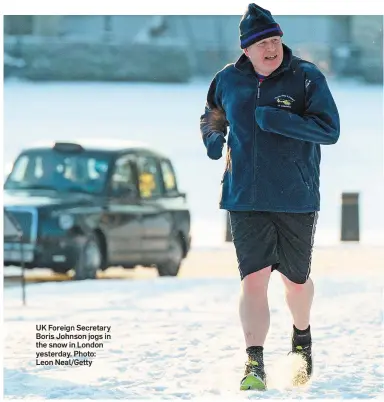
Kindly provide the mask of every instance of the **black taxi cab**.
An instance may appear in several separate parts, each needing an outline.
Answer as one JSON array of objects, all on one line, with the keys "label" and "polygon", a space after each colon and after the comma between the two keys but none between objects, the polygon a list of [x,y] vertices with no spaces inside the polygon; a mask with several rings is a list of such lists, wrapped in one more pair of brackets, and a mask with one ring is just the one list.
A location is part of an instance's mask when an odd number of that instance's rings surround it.
[{"label": "black taxi cab", "polygon": [[65,273],[73,269],[75,279],[96,279],[97,272],[112,266],[121,266],[125,268],[133,268],[139,265],[146,267],[156,266],[160,276],[177,276],[183,259],[189,253],[191,242],[191,219],[185,193],[179,191],[174,166],[168,157],[144,144],[109,140],[103,141],[56,142],[31,146],[21,152],[16,159],[4,185],[4,210],[16,223],[22,234],[20,244],[4,241],[4,266],[23,264],[27,268],[49,268],[58,273]]}]

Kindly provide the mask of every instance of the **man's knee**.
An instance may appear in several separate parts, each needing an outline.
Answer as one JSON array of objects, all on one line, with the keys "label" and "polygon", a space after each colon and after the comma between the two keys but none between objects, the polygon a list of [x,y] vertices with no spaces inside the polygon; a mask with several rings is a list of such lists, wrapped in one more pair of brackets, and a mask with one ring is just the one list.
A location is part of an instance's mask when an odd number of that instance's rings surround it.
[{"label": "man's knee", "polygon": [[307,288],[308,284],[312,282],[310,278],[298,278],[293,281],[287,278],[285,275],[281,274],[285,287],[288,292],[300,293],[304,291]]},{"label": "man's knee", "polygon": [[271,273],[271,266],[262,269],[256,272],[249,274],[245,276],[242,282],[242,286],[244,293],[259,293],[266,292],[268,285]]}]

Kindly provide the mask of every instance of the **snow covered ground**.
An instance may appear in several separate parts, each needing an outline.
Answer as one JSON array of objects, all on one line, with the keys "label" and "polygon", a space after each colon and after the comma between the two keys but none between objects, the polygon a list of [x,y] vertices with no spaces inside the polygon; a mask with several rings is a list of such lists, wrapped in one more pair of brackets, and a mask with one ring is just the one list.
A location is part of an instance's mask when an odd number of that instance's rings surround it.
[{"label": "snow covered ground", "polygon": [[[9,166],[22,147],[39,140],[70,139],[82,137],[101,138],[112,137],[145,141],[169,154],[175,163],[181,188],[187,192],[193,219],[193,246],[217,246],[223,243],[225,228],[225,213],[218,209],[219,186],[224,166],[224,157],[219,161],[208,160],[199,134],[199,118],[203,111],[209,82],[201,81],[184,84],[103,83],[33,83],[6,81],[4,88],[4,164]],[[340,232],[341,192],[360,192],[361,242],[365,244],[384,244],[384,214],[381,209],[384,203],[383,168],[383,88],[377,85],[369,86],[356,82],[329,81],[340,112],[341,120],[341,137],[336,145],[323,148],[321,180],[322,208],[317,229],[316,244],[326,245],[337,244]]]},{"label": "snow covered ground", "polygon": [[[87,83],[38,83],[6,82],[4,89],[4,166],[10,165],[23,146],[35,141],[86,137],[97,138],[112,137],[146,141],[168,153],[174,161],[181,186],[188,194],[193,220],[193,247],[216,248],[199,259],[190,258],[190,264],[205,272],[204,276],[169,278],[148,277],[135,280],[107,280],[36,284],[27,286],[27,307],[21,307],[20,288],[5,288],[4,293],[4,395],[6,399],[238,399],[261,398],[258,393],[241,393],[238,389],[245,361],[243,341],[237,310],[239,280],[233,260],[229,261],[221,246],[224,238],[225,214],[217,209],[220,180],[225,162],[207,159],[199,134],[199,117],[203,110],[208,82],[195,82],[187,85]],[[303,389],[291,389],[288,385],[289,362],[285,356],[290,346],[291,321],[284,300],[282,285],[275,274],[270,284],[271,328],[266,345],[265,363],[270,377],[270,389],[261,397],[275,399],[313,399],[384,398],[383,305],[382,259],[354,250],[360,262],[352,273],[347,265],[340,266],[334,257],[322,261],[322,270],[315,271],[316,297],[312,315],[315,362],[315,374],[312,383]],[[338,145],[323,148],[322,169],[322,208],[315,240],[315,246],[333,245],[336,255],[349,253],[337,248],[340,229],[340,201],[342,192],[357,191],[361,193],[361,244],[384,244],[383,135],[383,88],[351,82],[329,82],[341,114],[342,133]],[[91,366],[36,366],[36,343],[36,325],[111,325],[111,339],[103,341],[103,348],[97,349]],[[225,263],[233,265],[233,272],[223,274],[219,271]]]},{"label": "snow covered ground", "polygon": [[[174,278],[150,278],[135,280],[113,280],[38,284],[27,286],[27,307],[21,305],[20,288],[7,288],[4,293],[4,399],[11,399],[210,399],[242,400],[263,398],[272,399],[320,399],[383,398],[384,361],[382,316],[384,303],[382,273],[378,266],[370,265],[362,276],[357,269],[348,276],[348,267],[333,269],[314,272],[316,295],[312,317],[314,348],[315,373],[311,384],[303,388],[289,387],[289,360],[285,356],[290,346],[291,323],[289,313],[284,303],[283,289],[278,275],[273,275],[270,286],[271,328],[265,347],[265,364],[270,377],[270,389],[263,393],[237,391],[246,360],[237,309],[239,282],[236,271],[228,277]],[[111,326],[111,340],[102,341],[104,348],[85,349],[96,353],[96,357],[80,359],[93,361],[91,366],[36,366],[36,352],[45,351],[36,347],[36,325],[96,325]],[[67,348],[45,350],[58,351],[75,351]],[[58,332],[48,331],[56,336]]]}]

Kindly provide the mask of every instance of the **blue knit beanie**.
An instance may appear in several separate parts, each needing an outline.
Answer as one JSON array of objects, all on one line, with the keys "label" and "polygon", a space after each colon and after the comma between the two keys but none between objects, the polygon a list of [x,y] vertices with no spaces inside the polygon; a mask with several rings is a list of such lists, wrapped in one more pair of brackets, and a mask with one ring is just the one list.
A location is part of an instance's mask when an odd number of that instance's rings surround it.
[{"label": "blue knit beanie", "polygon": [[270,12],[253,3],[251,3],[241,19],[239,27],[240,31],[240,45],[242,49],[248,47],[254,43],[273,36],[283,36],[283,32],[272,16]]}]

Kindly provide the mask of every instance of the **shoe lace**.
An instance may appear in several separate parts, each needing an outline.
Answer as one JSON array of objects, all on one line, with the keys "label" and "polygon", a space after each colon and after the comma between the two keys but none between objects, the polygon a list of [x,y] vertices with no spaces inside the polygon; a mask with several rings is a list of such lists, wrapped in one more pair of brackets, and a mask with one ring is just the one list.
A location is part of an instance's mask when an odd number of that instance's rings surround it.
[{"label": "shoe lace", "polygon": [[263,372],[263,366],[258,363],[257,361],[253,360],[248,360],[245,364],[245,375],[247,375],[252,372],[253,373],[259,375],[257,376],[262,376]]},{"label": "shoe lace", "polygon": [[309,345],[298,345],[294,347],[293,348],[292,352],[295,353],[304,354],[302,355],[307,355],[311,354],[311,344],[307,344]]},{"label": "shoe lace", "polygon": [[292,349],[288,354],[288,355],[293,354],[299,354],[307,356],[311,355],[311,344],[307,344],[309,345],[292,345]]}]

